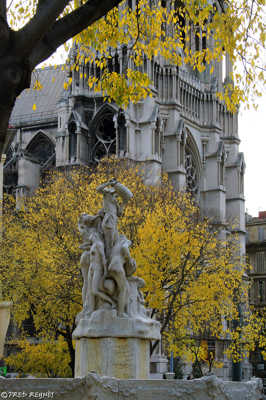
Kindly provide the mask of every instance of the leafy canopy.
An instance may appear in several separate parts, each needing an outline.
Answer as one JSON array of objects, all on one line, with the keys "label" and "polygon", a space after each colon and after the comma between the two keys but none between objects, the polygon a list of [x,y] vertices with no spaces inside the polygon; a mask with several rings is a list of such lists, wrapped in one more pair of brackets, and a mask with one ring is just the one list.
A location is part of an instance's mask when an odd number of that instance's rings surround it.
[{"label": "leafy canopy", "polygon": [[[105,16],[76,36],[75,40],[78,45],[78,62],[72,68],[79,71],[79,63],[90,64],[94,62],[102,70],[101,79],[94,76],[85,76],[89,85],[97,91],[101,90],[108,98],[113,100],[121,106],[126,107],[130,101],[137,102],[142,98],[152,94],[151,88],[152,78],[145,70],[145,60],[151,60],[155,57],[163,57],[169,65],[181,66],[186,64],[201,73],[205,70],[212,74],[217,72],[218,64],[223,63],[226,53],[233,64],[232,73],[223,90],[219,90],[218,95],[220,99],[224,99],[229,111],[235,111],[237,104],[242,101],[249,103],[251,98],[254,103],[256,98],[261,95],[265,81],[265,0],[231,0],[216,2],[205,0],[171,0],[165,1],[151,0],[123,1],[119,6],[114,8]],[[18,29],[33,16],[37,5],[37,0],[18,0],[11,3],[7,13],[10,25]],[[108,61],[111,57],[110,48],[116,48],[121,49],[127,45],[128,54],[123,73],[108,70]],[[61,17],[65,16],[87,2],[87,0],[65,1],[66,5]],[[44,1],[45,8],[50,6]],[[72,83],[70,78],[66,85]]]}]

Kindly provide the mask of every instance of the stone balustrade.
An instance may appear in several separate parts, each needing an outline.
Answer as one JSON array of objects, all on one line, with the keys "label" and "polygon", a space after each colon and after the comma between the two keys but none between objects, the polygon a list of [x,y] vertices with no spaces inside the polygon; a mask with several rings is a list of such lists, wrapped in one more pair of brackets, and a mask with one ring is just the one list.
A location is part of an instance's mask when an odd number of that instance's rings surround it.
[{"label": "stone balustrade", "polygon": [[[199,79],[196,73],[189,72],[184,69],[173,66],[164,65],[158,61],[150,60],[145,59],[143,65],[139,67],[132,65],[132,60],[126,61],[126,53],[121,50],[115,52],[112,57],[108,62],[108,69],[121,74],[125,68],[125,64],[132,68],[140,70],[148,75],[153,82],[154,86],[152,88],[157,94],[160,101],[164,104],[171,104],[176,103],[180,110],[182,116],[195,123],[202,126],[214,126],[220,128],[223,132],[226,137],[237,129],[235,116],[226,110],[225,104],[217,99],[216,94],[217,88],[215,77],[211,75],[204,80]],[[80,94],[95,97],[95,93],[93,89],[88,87],[87,80],[90,75],[99,78],[103,75],[99,67],[94,63],[85,65],[84,63],[79,66],[79,71],[73,71],[72,89],[73,94]]]}]

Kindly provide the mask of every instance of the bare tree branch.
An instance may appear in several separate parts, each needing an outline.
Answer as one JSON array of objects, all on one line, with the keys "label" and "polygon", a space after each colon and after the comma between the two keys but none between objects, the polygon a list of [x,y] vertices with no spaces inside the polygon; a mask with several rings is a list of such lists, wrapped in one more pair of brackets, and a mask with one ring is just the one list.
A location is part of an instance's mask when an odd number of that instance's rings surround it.
[{"label": "bare tree branch", "polygon": [[7,8],[7,10],[8,12],[11,7],[14,1],[15,0],[11,0]]},{"label": "bare tree branch", "polygon": [[33,50],[29,58],[31,68],[33,68],[48,57],[61,45],[69,39],[79,33],[99,19],[112,9],[118,5],[123,0],[88,0],[87,2],[76,10],[55,22],[53,26],[36,46]]},{"label": "bare tree branch", "polygon": [[23,54],[28,54],[31,50],[42,38],[47,31],[47,27],[52,26],[58,17],[63,11],[67,5],[71,0],[54,0],[48,3],[44,1],[39,1],[37,10],[35,16],[18,32],[16,46],[19,50],[23,49]]}]

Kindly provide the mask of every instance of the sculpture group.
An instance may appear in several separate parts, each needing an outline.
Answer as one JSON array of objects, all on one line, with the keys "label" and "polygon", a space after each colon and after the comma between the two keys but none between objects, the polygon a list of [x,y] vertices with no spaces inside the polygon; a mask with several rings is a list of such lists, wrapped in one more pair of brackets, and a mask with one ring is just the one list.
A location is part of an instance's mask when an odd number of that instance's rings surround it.
[{"label": "sculpture group", "polygon": [[103,194],[103,208],[95,215],[82,214],[79,219],[78,225],[83,241],[80,247],[83,251],[81,258],[81,267],[83,278],[83,287],[82,291],[83,309],[77,318],[77,323],[80,319],[90,317],[91,314],[98,310],[107,309],[117,310],[117,316],[121,318],[139,316],[146,317],[146,311],[143,305],[143,298],[140,288],[144,286],[144,281],[137,277],[132,276],[136,269],[136,262],[130,255],[130,249],[131,242],[123,235],[118,232],[117,226],[118,218],[122,215],[124,208],[133,195],[129,189],[114,179],[113,179],[97,187],[97,192]]}]

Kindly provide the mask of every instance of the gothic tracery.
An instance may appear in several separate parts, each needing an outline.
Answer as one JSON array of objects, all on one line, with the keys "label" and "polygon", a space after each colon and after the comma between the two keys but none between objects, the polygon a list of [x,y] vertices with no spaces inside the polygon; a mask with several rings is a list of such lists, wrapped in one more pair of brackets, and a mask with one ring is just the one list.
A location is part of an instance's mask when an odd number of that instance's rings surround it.
[{"label": "gothic tracery", "polygon": [[198,191],[199,187],[198,179],[198,175],[195,160],[194,161],[193,155],[191,151],[188,147],[186,147],[185,152],[185,160],[186,180],[186,187],[187,191],[195,195]]},{"label": "gothic tracery", "polygon": [[104,157],[108,157],[113,154],[116,154],[116,133],[113,120],[113,113],[108,113],[102,118],[101,118],[96,127],[95,136],[95,144],[94,144],[92,157],[94,162],[99,162],[100,159]]}]

